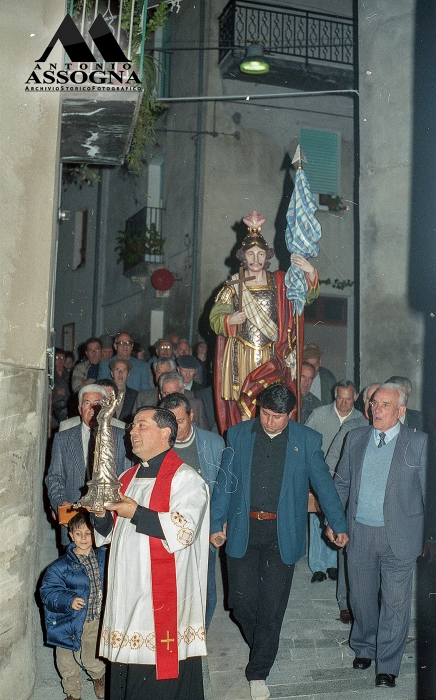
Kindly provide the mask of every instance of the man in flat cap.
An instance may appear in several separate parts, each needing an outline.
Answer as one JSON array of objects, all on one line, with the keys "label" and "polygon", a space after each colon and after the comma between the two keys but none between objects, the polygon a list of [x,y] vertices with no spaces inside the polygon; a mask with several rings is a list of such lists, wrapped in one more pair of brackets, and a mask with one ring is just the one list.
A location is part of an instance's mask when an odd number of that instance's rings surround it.
[{"label": "man in flat cap", "polygon": [[202,384],[196,380],[196,374],[201,372],[202,368],[199,360],[194,355],[181,355],[176,359],[178,372],[181,374],[184,380],[185,389],[190,390],[195,392],[202,388]]}]

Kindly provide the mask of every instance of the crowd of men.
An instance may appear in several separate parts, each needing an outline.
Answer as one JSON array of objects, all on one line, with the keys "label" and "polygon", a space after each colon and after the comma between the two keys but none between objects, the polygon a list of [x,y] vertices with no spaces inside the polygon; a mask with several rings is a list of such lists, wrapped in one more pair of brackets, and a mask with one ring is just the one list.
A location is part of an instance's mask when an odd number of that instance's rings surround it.
[{"label": "crowd of men", "polygon": [[[314,585],[329,579],[336,581],[340,620],[351,625],[350,645],[355,653],[353,668],[366,670],[374,660],[377,686],[394,688],[408,634],[414,564],[424,545],[424,521],[427,438],[420,413],[406,408],[412,387],[407,377],[394,376],[366,387],[362,393],[351,380],[338,381],[322,364],[322,350],[312,343],[304,347],[301,377],[301,420],[295,422],[296,398],[284,384],[272,384],[260,394],[258,416],[229,428],[224,441],[217,431],[206,343],[199,343],[193,353],[188,341],[175,336],[157,341],[154,354],[147,362],[130,334],[123,332],[112,338],[91,338],[85,343],[84,358],[71,369],[65,368],[65,352],[57,350],[52,406],[54,436],[46,484],[53,517],[57,518],[60,506],[70,506],[80,498],[92,473],[96,419],[102,397],[121,397],[112,421],[118,474],[121,478],[122,503],[90,516],[98,545],[111,544],[108,575],[108,589],[99,654],[111,662],[110,700],[125,700],[146,697],[203,700],[200,657],[206,653],[204,639],[216,606],[215,567],[217,549],[225,544],[230,607],[251,650],[245,673],[253,700],[265,700],[271,696],[266,682],[277,653],[281,627],[290,593],[295,563],[305,554],[307,530],[307,495],[311,488],[316,506],[309,516],[309,565]],[[68,544],[67,527],[59,526],[60,542]]]}]

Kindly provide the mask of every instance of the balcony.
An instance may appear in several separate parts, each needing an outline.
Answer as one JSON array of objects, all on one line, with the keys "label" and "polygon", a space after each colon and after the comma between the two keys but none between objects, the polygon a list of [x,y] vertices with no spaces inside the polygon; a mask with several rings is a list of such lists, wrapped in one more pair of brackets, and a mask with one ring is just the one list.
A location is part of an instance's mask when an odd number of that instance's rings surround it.
[{"label": "balcony", "polygon": [[140,210],[126,221],[125,231],[121,233],[116,250],[119,254],[119,258],[123,263],[123,274],[130,278],[141,278],[145,277],[158,267],[162,267],[164,244],[165,240],[162,236],[162,223],[164,209],[146,206]]},{"label": "balcony", "polygon": [[[95,58],[94,62],[74,62],[65,54],[64,70],[67,66],[69,75],[76,72],[76,80],[80,81],[85,73],[87,78],[84,82],[69,86],[62,94],[61,161],[65,163],[91,163],[97,165],[115,165],[122,164],[130,146],[143,92],[125,89],[134,85],[134,81],[126,82],[134,70],[141,81],[144,56],[144,42],[142,38],[142,18],[143,0],[133,0],[127,15],[127,4],[121,0],[69,0],[69,11],[79,32]],[[106,49],[106,60],[91,37],[93,23],[101,15],[107,27],[127,60],[111,60],[111,50]],[[96,79],[105,82],[90,83],[91,71],[96,71]]]},{"label": "balcony", "polygon": [[[356,39],[353,18],[312,11],[308,11],[257,2],[248,2],[241,0],[230,0],[219,18],[219,61],[223,78],[229,78],[290,88],[303,91],[320,90],[346,90],[356,88],[355,51]],[[246,46],[252,43],[261,43],[271,68],[268,74],[254,76],[246,75],[239,71],[239,64],[244,55]]]}]

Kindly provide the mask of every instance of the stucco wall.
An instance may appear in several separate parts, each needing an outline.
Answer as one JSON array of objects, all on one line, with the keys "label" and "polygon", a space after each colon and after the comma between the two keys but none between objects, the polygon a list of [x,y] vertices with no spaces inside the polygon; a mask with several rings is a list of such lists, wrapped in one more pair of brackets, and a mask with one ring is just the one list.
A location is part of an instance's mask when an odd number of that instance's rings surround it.
[{"label": "stucco wall", "polygon": [[[2,260],[2,283],[0,287],[0,416],[0,481],[1,503],[0,514],[2,534],[0,550],[1,571],[0,592],[1,619],[0,650],[0,684],[2,696],[19,700],[31,697],[35,674],[34,649],[35,625],[39,625],[34,604],[35,585],[39,570],[39,546],[42,520],[45,516],[42,506],[42,485],[46,437],[47,393],[46,356],[50,318],[51,276],[55,226],[54,215],[57,208],[57,168],[59,133],[59,96],[54,94],[24,92],[24,84],[33,69],[34,62],[49,42],[63,17],[64,5],[54,0],[24,0],[19,3],[2,3],[2,39],[0,46],[2,105],[2,127],[0,167],[1,193],[0,209]],[[60,48],[52,53],[52,60],[60,60]]]},{"label": "stucco wall", "polygon": [[410,234],[410,205],[412,154],[412,116],[414,3],[410,0],[398,0],[394,4],[388,0],[364,1],[359,8],[361,177],[360,182],[361,260],[361,368],[363,384],[386,379],[393,374],[409,376],[414,386],[410,407],[417,408],[420,402],[423,328],[421,316],[410,308],[407,292]]}]

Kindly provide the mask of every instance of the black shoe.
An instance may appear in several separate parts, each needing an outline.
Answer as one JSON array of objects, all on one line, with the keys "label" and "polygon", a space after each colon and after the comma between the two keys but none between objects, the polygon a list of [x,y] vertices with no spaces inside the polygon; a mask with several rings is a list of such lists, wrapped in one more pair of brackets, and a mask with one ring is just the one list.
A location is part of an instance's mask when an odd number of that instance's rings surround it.
[{"label": "black shoe", "polygon": [[340,621],[344,624],[349,624],[352,622],[352,618],[351,613],[349,609],[343,609],[345,610],[340,610]]},{"label": "black shoe", "polygon": [[360,657],[356,657],[353,661],[353,668],[356,669],[365,670],[371,666],[371,664],[372,660],[370,658]]},{"label": "black shoe", "polygon": [[338,577],[338,569],[336,568],[328,568],[327,571],[328,578],[333,581],[336,581]]},{"label": "black shoe", "polygon": [[314,572],[312,577],[311,580],[312,583],[317,582],[321,582],[325,580],[326,580],[327,577],[325,573],[321,571],[318,571]]},{"label": "black shoe", "polygon": [[382,674],[376,674],[376,678],[375,685],[378,687],[387,687],[391,688],[395,687],[395,675],[391,674],[380,673]]}]

